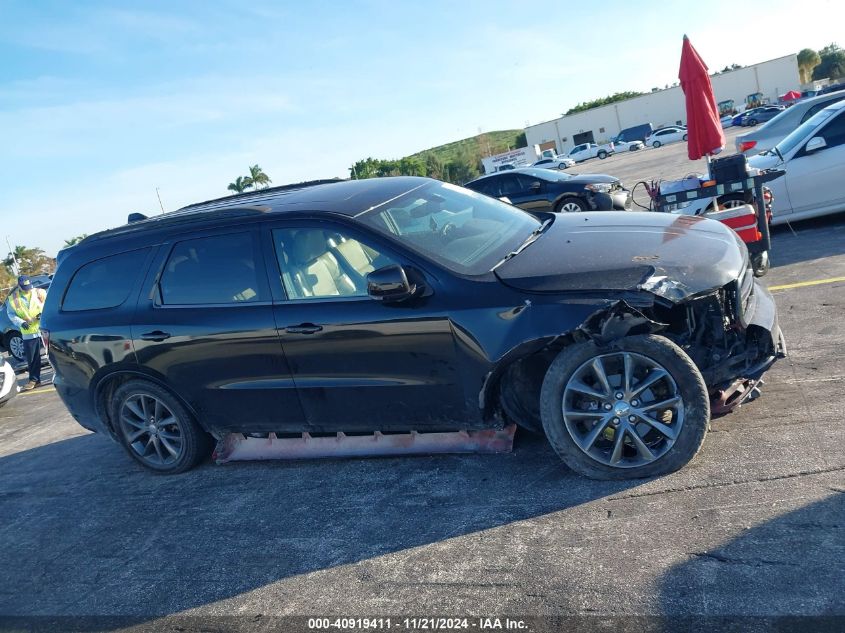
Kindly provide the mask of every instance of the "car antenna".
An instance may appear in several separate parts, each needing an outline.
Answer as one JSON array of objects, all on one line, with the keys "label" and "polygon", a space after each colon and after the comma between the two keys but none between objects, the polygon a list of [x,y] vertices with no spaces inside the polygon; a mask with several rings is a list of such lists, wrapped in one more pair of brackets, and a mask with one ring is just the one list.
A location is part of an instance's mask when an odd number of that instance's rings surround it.
[{"label": "car antenna", "polygon": [[161,199],[158,186],[157,188],[156,186],[156,192],[160,206],[161,210],[162,215],[163,214],[165,213]]}]

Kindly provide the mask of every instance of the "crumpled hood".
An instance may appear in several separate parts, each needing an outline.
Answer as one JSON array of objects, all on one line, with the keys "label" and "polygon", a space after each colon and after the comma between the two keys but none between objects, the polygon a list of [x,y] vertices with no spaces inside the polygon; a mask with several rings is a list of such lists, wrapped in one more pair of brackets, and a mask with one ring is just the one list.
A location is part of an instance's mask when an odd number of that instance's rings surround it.
[{"label": "crumpled hood", "polygon": [[576,183],[580,184],[603,183],[612,183],[619,182],[619,178],[604,174],[572,174],[573,177],[562,182],[565,183]]},{"label": "crumpled hood", "polygon": [[543,235],[520,254],[497,267],[495,272],[502,283],[519,290],[541,293],[645,290],[674,302],[720,287],[738,278],[748,264],[747,250],[741,240],[731,229],[716,221],[700,217],[651,212],[560,213]]}]

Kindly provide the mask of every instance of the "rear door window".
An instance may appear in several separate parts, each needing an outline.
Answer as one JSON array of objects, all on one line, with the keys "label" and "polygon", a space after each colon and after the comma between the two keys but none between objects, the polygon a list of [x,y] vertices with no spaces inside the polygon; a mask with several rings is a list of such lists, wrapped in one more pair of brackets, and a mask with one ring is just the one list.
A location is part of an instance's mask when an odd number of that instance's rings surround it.
[{"label": "rear door window", "polygon": [[144,248],[99,259],[82,266],[73,276],[62,303],[62,311],[77,311],[114,308],[124,303],[132,290],[150,249]]},{"label": "rear door window", "polygon": [[267,293],[256,265],[256,250],[252,233],[239,233],[206,237],[182,241],[175,244],[160,278],[160,302],[165,305],[240,304],[267,300]]}]

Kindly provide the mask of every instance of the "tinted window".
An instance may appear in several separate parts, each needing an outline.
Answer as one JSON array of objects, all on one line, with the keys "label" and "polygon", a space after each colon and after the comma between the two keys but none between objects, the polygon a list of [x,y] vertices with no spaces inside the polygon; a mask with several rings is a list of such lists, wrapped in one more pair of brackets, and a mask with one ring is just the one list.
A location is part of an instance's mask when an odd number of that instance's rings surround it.
[{"label": "tinted window", "polygon": [[273,239],[282,281],[289,299],[367,296],[367,274],[377,269],[395,263],[372,246],[341,232],[319,228],[304,227],[273,230]]},{"label": "tinted window", "polygon": [[819,103],[814,104],[813,106],[808,109],[806,113],[802,116],[801,121],[802,123],[807,120],[812,116],[825,107],[834,103],[835,103],[845,97],[845,95],[834,99],[823,100]]},{"label": "tinted window", "polygon": [[89,263],[80,268],[73,277],[66,293],[62,306],[62,311],[74,311],[111,308],[121,305],[127,298],[142,267],[149,250],[148,248],[128,252],[100,259]]},{"label": "tinted window", "polygon": [[174,246],[161,277],[160,286],[162,304],[181,305],[240,303],[263,300],[256,264],[253,240],[248,232],[181,241]]},{"label": "tinted window", "polygon": [[519,180],[516,176],[508,176],[500,179],[500,196],[509,196],[523,192],[527,189],[527,187],[523,187]]},{"label": "tinted window", "polygon": [[822,136],[825,140],[827,148],[845,144],[845,111],[840,111],[840,114],[832,121],[825,126],[817,135]]}]

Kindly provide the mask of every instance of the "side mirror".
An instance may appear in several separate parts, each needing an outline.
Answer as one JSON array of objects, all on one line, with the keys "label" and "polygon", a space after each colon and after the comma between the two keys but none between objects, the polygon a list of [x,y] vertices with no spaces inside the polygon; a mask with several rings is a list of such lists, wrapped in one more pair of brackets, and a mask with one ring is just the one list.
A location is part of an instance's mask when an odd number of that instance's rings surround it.
[{"label": "side mirror", "polygon": [[417,284],[411,284],[402,266],[394,264],[373,271],[366,275],[368,296],[376,300],[388,303],[403,301],[413,296],[417,291]]},{"label": "side mirror", "polygon": [[539,181],[535,181],[530,184],[529,189],[530,191],[535,192],[539,191],[541,188],[541,184]]},{"label": "side mirror", "polygon": [[820,136],[816,136],[809,140],[805,147],[805,152],[810,153],[821,149],[827,147],[826,142],[824,138]]}]

